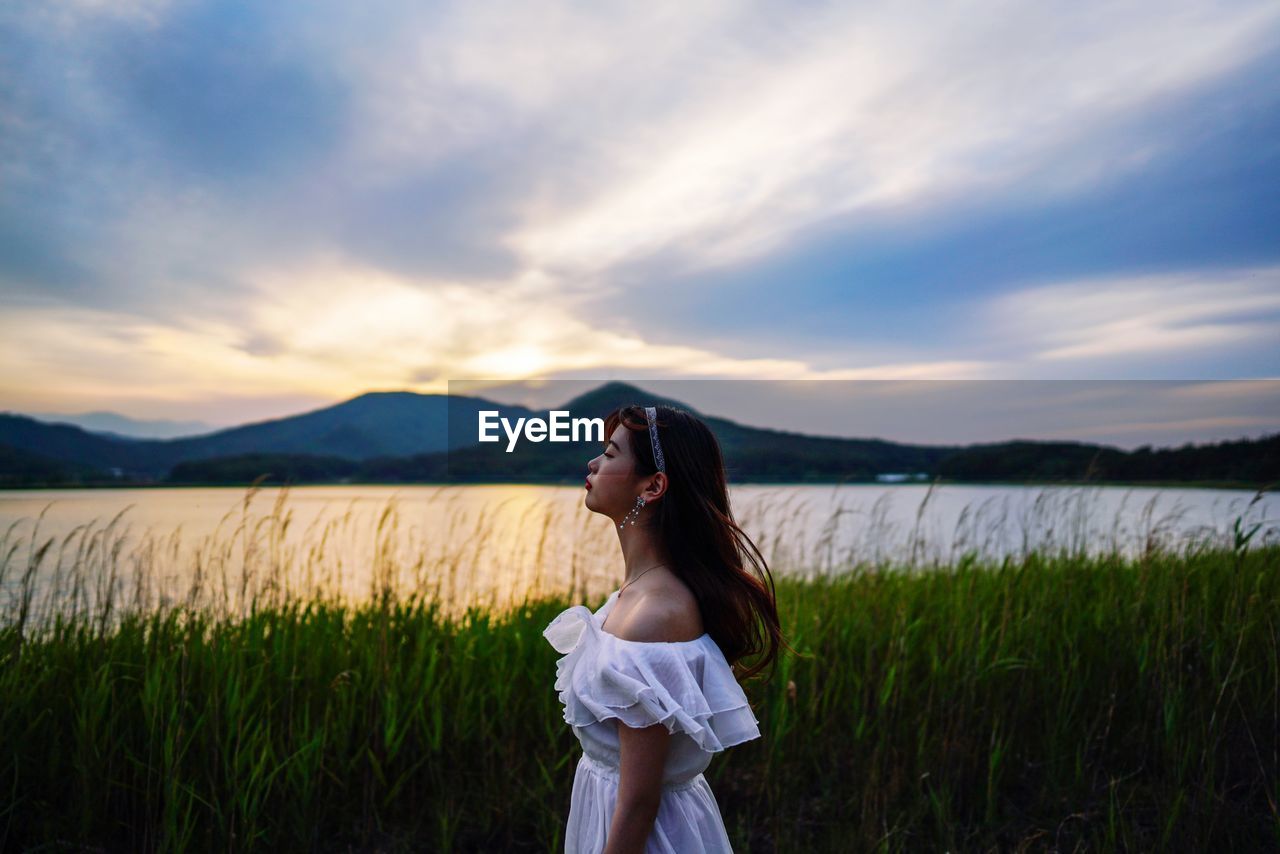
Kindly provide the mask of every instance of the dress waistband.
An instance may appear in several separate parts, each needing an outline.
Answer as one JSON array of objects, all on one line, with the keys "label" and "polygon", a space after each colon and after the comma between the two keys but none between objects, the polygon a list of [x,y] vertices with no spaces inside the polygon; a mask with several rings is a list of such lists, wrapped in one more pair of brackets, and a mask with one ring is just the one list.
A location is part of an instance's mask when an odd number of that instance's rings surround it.
[{"label": "dress waistband", "polygon": [[[600,761],[583,753],[579,761],[579,765],[585,765],[591,770],[616,782],[619,782],[619,769]],[[692,777],[685,780],[663,783],[662,787],[663,791],[677,791],[686,789],[696,785],[703,776],[702,771]]]}]

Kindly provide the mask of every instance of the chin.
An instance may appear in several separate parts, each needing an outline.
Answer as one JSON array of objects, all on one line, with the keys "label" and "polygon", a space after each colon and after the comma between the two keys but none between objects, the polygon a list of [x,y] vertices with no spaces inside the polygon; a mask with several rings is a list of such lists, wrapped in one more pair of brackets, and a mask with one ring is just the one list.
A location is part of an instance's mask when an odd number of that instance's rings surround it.
[{"label": "chin", "polygon": [[599,513],[603,513],[596,505],[596,501],[594,497],[591,493],[591,491],[588,491],[584,499],[584,506],[592,512]]}]

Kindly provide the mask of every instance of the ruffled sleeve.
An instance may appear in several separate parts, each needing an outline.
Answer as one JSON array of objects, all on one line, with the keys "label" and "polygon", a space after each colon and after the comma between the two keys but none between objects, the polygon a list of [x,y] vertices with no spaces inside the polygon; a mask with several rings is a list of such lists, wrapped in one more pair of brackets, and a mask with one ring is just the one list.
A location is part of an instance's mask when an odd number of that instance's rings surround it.
[{"label": "ruffled sleeve", "polygon": [[614,718],[635,729],[662,723],[672,734],[685,733],[705,751],[716,752],[760,736],[759,727],[746,696],[717,644],[707,635],[695,641],[668,644],[626,641],[600,629],[587,607],[579,605],[564,610],[542,633],[556,650],[565,654],[557,663],[555,687],[564,706],[564,719],[573,726],[585,726]]}]

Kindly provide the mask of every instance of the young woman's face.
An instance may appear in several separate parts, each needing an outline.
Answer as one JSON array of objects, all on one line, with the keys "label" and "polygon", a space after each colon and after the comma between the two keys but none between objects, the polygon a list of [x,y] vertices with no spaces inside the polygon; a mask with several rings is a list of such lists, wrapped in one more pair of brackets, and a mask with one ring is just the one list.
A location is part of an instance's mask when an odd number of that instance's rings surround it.
[{"label": "young woman's face", "polygon": [[617,521],[626,515],[632,508],[640,491],[634,472],[636,461],[631,449],[631,431],[619,423],[600,454],[588,462],[585,490],[585,504],[590,510],[604,514]]}]

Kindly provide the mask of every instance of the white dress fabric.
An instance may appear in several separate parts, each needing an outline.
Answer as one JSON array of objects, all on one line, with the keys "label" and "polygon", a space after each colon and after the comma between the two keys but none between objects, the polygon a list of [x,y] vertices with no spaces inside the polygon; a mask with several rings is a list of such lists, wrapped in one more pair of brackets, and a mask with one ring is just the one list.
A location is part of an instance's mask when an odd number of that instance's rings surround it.
[{"label": "white dress fabric", "polygon": [[640,642],[621,639],[601,628],[620,591],[615,591],[595,614],[580,604],[559,613],[542,634],[563,657],[558,660],[555,687],[564,706],[564,717],[583,747],[576,769],[565,836],[565,854],[597,854],[603,850],[611,823],[618,789],[620,760],[618,722],[638,729],[662,722],[672,735],[664,772],[660,806],[644,850],[646,854],[729,854],[733,851],[714,796],[703,774],[714,753],[760,736],[758,722],[723,653],[709,634],[683,642]]}]

